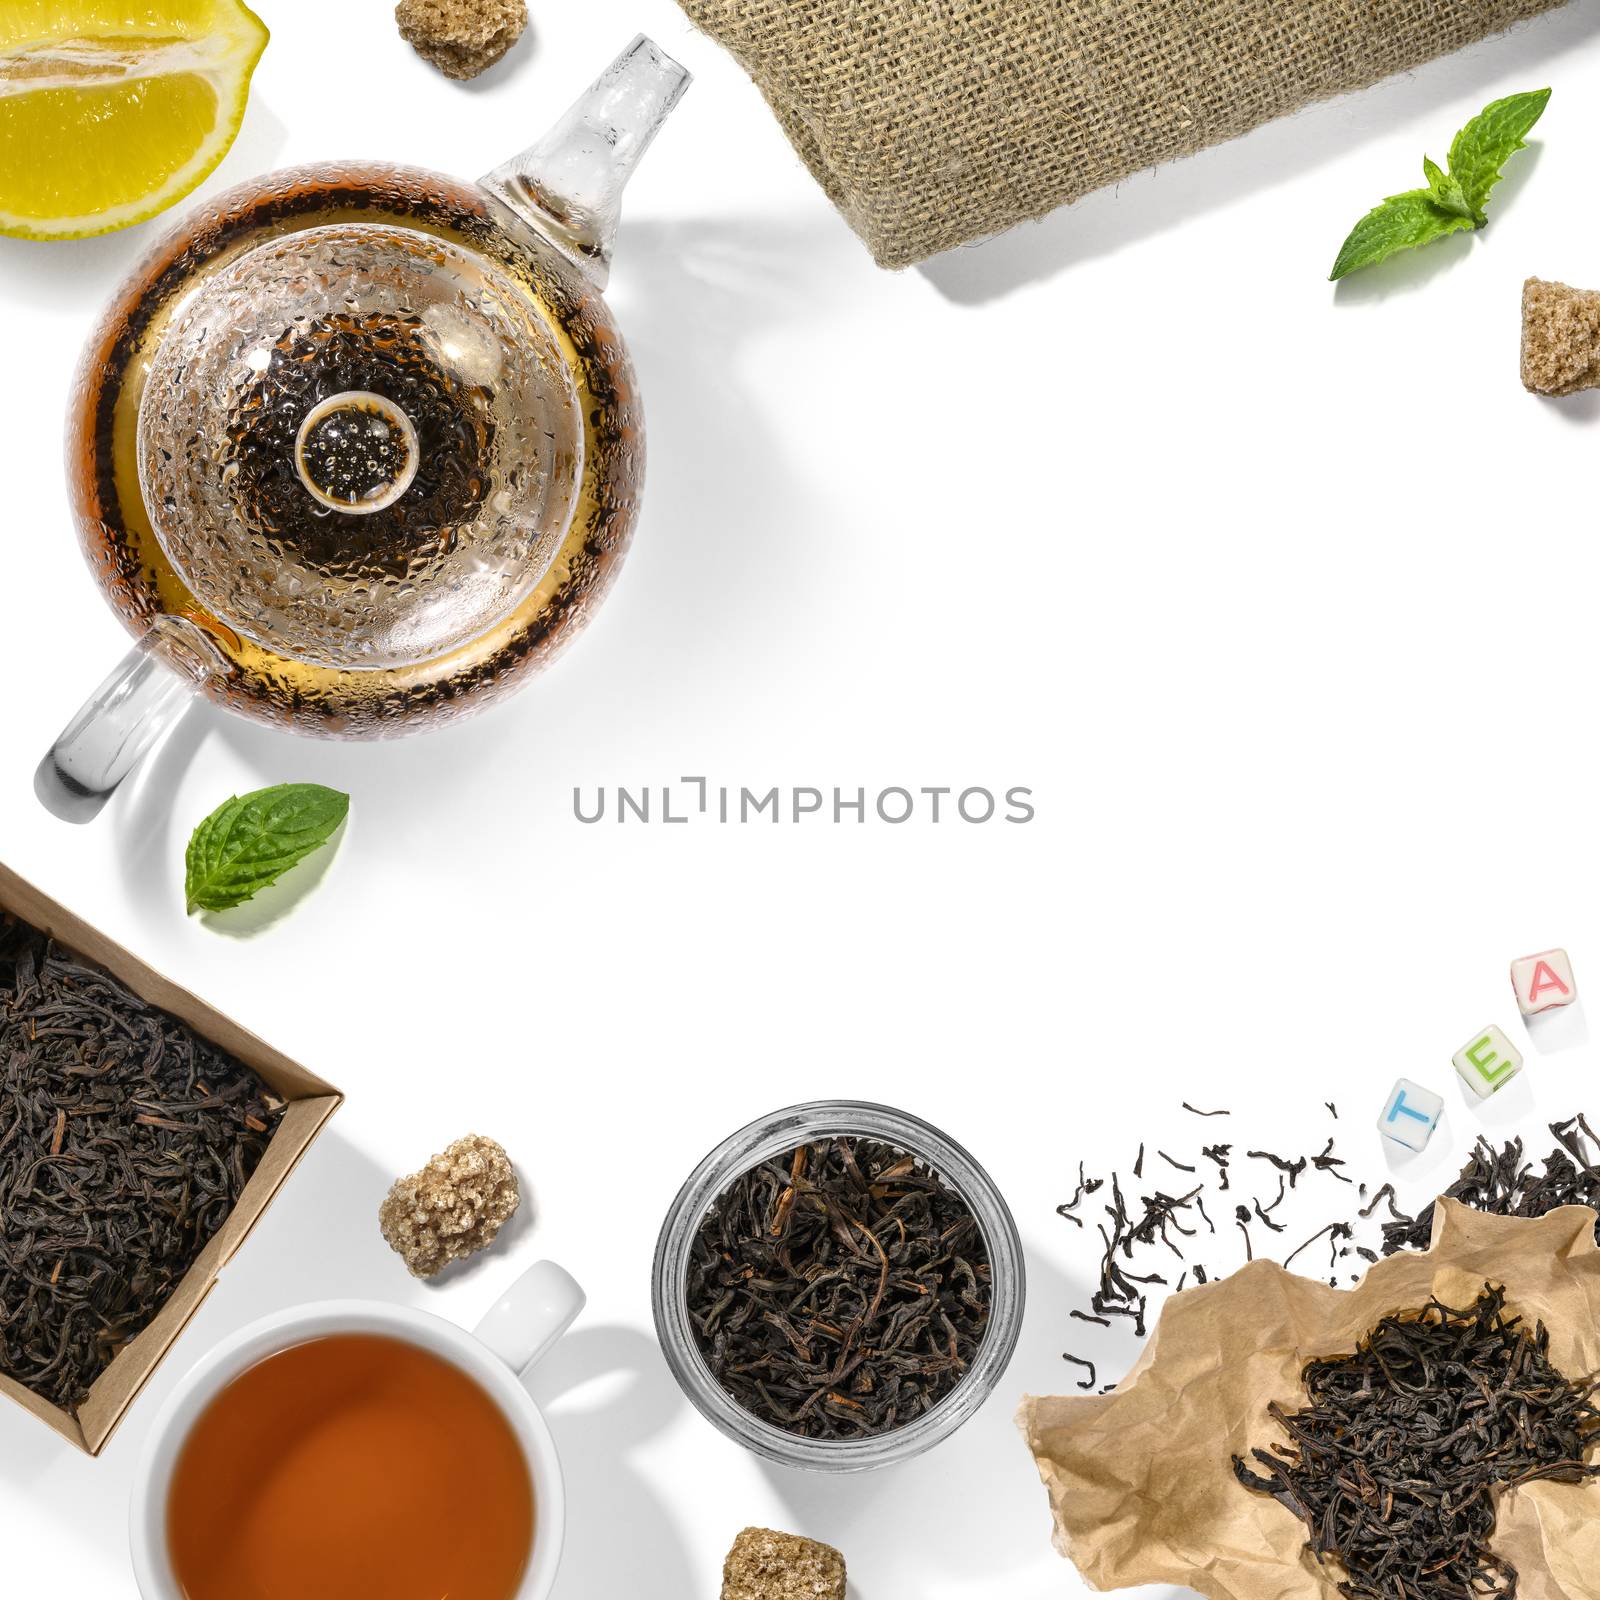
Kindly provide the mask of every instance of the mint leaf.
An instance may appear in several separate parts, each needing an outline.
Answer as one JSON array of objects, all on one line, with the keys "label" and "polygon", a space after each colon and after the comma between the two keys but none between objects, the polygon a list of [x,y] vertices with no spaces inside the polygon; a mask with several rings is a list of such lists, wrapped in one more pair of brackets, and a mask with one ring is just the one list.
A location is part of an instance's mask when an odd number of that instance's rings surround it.
[{"label": "mint leaf", "polygon": [[1507,159],[1526,146],[1526,136],[1542,115],[1552,93],[1549,89],[1514,95],[1493,103],[1461,129],[1452,143],[1448,174],[1425,155],[1422,167],[1429,187],[1390,197],[1358,223],[1342,246],[1330,277],[1334,282],[1360,268],[1377,264],[1400,250],[1416,247],[1456,232],[1486,226],[1486,203]]},{"label": "mint leaf", "polygon": [[1492,187],[1500,180],[1502,167],[1513,154],[1526,147],[1526,136],[1542,116],[1553,91],[1547,89],[1510,96],[1493,103],[1459,132],[1452,144],[1449,158],[1451,176],[1458,182],[1481,227],[1487,219],[1483,215]]},{"label": "mint leaf", "polygon": [[1431,190],[1416,190],[1388,198],[1358,223],[1342,246],[1330,276],[1333,282],[1360,268],[1376,264],[1400,250],[1415,247],[1475,225],[1470,218],[1444,210],[1433,198]]},{"label": "mint leaf", "polygon": [[1429,194],[1435,204],[1448,213],[1464,218],[1477,228],[1480,220],[1475,213],[1458,180],[1446,174],[1430,159],[1425,156],[1423,164],[1425,174],[1429,183]]},{"label": "mint leaf", "polygon": [[328,841],[348,814],[349,796],[317,784],[283,784],[233,797],[217,808],[194,830],[186,851],[185,893],[188,912],[225,910],[249,899]]}]

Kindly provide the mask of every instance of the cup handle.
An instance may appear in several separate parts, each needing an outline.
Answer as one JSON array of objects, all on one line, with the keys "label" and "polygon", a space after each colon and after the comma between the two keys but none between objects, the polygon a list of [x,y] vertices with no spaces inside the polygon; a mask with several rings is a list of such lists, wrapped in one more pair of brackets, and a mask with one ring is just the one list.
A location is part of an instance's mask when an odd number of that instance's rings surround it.
[{"label": "cup handle", "polygon": [[474,1334],[519,1375],[537,1363],[560,1339],[584,1308],[587,1298],[576,1280],[556,1263],[541,1260],[529,1269],[475,1327]]},{"label": "cup handle", "polygon": [[35,773],[35,793],[45,807],[62,820],[81,824],[95,818],[111,795],[188,706],[194,688],[156,652],[157,634],[151,633],[128,653],[58,736]]}]

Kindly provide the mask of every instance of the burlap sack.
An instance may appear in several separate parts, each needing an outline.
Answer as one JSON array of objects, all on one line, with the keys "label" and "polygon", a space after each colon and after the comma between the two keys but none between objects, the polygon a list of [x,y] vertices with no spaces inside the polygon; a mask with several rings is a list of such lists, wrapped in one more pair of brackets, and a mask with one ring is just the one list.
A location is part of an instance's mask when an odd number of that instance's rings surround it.
[{"label": "burlap sack", "polygon": [[947,248],[993,235],[1140,170],[1230,138],[1315,100],[1370,85],[1561,4],[1566,0],[681,0],[692,21],[723,43],[754,77],[799,152],[882,266],[905,267]]}]

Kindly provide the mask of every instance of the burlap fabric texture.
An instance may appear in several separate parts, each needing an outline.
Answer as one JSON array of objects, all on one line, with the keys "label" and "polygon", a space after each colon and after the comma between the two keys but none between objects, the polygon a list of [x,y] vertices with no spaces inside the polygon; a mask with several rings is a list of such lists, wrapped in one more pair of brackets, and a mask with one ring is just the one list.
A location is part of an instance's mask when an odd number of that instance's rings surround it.
[{"label": "burlap fabric texture", "polygon": [[1136,172],[1230,138],[1317,99],[1365,87],[1559,5],[1566,0],[681,0],[692,21],[726,46],[757,82],[798,151],[882,266],[905,267],[947,248],[995,234]]}]

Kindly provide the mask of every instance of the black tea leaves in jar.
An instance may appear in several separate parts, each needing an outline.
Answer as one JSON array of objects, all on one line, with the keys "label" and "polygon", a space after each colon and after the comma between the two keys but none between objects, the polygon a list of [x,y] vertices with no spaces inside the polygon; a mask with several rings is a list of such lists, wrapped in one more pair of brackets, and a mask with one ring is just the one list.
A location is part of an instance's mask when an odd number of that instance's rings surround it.
[{"label": "black tea leaves in jar", "polygon": [[834,1137],[800,1145],[736,1177],[709,1208],[696,1231],[687,1277],[687,1307],[696,1343],[714,1378],[737,1404],[764,1423],[811,1440],[845,1440],[877,1436],[905,1426],[937,1407],[965,1378],[988,1330],[993,1300],[989,1246],[970,1206],[917,1156],[870,1138]]}]

